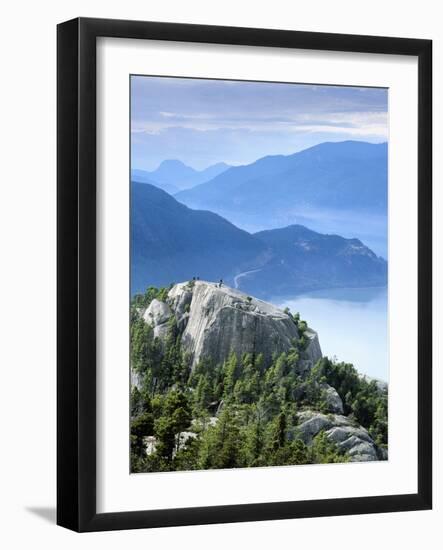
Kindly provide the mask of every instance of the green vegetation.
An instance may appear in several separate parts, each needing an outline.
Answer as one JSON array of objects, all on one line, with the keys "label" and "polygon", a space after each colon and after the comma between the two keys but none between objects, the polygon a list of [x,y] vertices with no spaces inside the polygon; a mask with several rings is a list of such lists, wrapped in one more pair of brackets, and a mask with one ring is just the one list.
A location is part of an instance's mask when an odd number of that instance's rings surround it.
[{"label": "green vegetation", "polygon": [[232,353],[223,364],[214,364],[208,359],[202,361],[191,370],[191,360],[181,347],[181,340],[174,316],[169,320],[167,337],[160,341],[154,337],[153,330],[139,316],[138,309],[147,307],[154,298],[165,300],[169,289],[151,287],[142,295],[136,295],[131,305],[131,366],[142,382],[131,392],[131,472],[142,472],[344,462],[349,459],[321,431],[309,446],[303,442],[297,429],[297,413],[305,409],[327,412],[322,387],[326,383],[334,387],[342,399],[346,414],[368,429],[375,441],[382,446],[387,445],[387,394],[377,389],[376,383],[363,380],[351,364],[334,362],[324,357],[306,376],[301,368],[300,357],[307,344],[305,333],[308,325],[296,314],[291,317],[297,325],[300,337],[287,352],[275,355],[267,365],[262,355],[244,354],[240,357]]},{"label": "green vegetation", "polygon": [[144,294],[136,294],[133,298],[131,304],[131,309],[142,308],[147,307],[154,299],[158,299],[160,301],[165,302],[169,291],[173,286],[173,282],[169,287],[165,287],[157,288],[152,286],[148,288]]},{"label": "green vegetation", "polygon": [[311,376],[321,382],[325,382],[334,387],[342,400],[345,414],[354,416],[357,422],[368,429],[369,433],[377,445],[386,447],[388,442],[388,427],[387,420],[388,396],[386,392],[378,390],[376,380],[368,381],[360,377],[352,364],[342,363],[335,363],[326,357],[319,361],[312,371]]}]

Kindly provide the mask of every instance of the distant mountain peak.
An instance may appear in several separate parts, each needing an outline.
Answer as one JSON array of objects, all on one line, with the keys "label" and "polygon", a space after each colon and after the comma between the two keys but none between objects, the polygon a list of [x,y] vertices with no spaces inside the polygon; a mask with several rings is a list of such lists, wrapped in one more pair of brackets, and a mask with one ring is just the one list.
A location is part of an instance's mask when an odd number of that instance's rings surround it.
[{"label": "distant mountain peak", "polygon": [[136,169],[132,169],[133,179],[154,184],[170,193],[173,188],[175,193],[181,190],[185,190],[210,180],[228,169],[230,166],[223,162],[212,165],[203,170],[197,170],[178,159],[165,159],[160,164],[156,170],[150,172]]},{"label": "distant mountain peak", "polygon": [[216,168],[224,168],[226,169],[231,167],[230,165],[224,162],[218,162],[218,163],[211,165],[202,171]]},{"label": "distant mountain peak", "polygon": [[176,169],[197,172],[194,168],[186,164],[182,161],[178,159],[164,159],[159,165],[156,171],[168,169]]},{"label": "distant mountain peak", "polygon": [[185,166],[188,168],[192,168],[184,163],[184,162],[178,159],[165,159],[160,163],[159,167],[164,166]]}]

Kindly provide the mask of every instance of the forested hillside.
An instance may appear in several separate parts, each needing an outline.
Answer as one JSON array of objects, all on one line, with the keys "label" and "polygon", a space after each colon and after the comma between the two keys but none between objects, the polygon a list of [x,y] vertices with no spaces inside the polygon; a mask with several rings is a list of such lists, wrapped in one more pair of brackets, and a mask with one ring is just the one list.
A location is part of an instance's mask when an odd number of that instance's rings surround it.
[{"label": "forested hillside", "polygon": [[[145,472],[378,460],[387,459],[387,390],[376,382],[363,379],[351,364],[339,363],[320,356],[312,351],[315,335],[298,313],[286,311],[279,314],[262,302],[212,283],[191,281],[173,288],[151,288],[133,298],[131,306],[131,357],[132,379],[131,408],[131,472]],[[200,356],[198,362],[194,361],[195,343],[186,331],[196,314],[213,315],[221,338],[225,338],[234,314],[244,326],[257,327],[257,322],[249,324],[244,320],[268,317],[266,326],[272,331],[277,323],[293,323],[295,337],[284,343],[284,350],[267,357],[246,339],[241,340],[250,348],[243,353],[230,352],[223,361],[215,362],[209,357]]]}]

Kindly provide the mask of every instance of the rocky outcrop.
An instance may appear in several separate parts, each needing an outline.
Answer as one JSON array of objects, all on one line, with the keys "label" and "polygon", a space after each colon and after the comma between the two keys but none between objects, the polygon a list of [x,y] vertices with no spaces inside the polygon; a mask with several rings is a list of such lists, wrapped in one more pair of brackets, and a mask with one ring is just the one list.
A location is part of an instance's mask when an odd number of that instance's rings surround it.
[{"label": "rocky outcrop", "polygon": [[351,462],[362,462],[382,460],[387,460],[387,451],[378,447],[369,435],[366,429],[350,420],[349,418],[342,415],[330,414],[326,415],[318,412],[309,410],[298,413],[298,424],[294,430],[292,437],[299,437],[308,445],[312,444],[314,437],[324,430],[329,440],[335,443],[339,449],[345,453],[349,458]]},{"label": "rocky outcrop", "polygon": [[342,414],[344,413],[343,403],[335,388],[325,383],[321,385],[322,397],[329,412],[333,413]]},{"label": "rocky outcrop", "polygon": [[143,319],[154,328],[154,337],[164,338],[168,332],[168,322],[173,313],[170,307],[165,303],[154,298],[143,315]]},{"label": "rocky outcrop", "polygon": [[[209,358],[215,363],[222,363],[233,352],[239,355],[246,353],[263,354],[265,361],[270,361],[273,354],[288,351],[294,341],[300,337],[297,326],[291,316],[271,304],[257,299],[224,285],[202,281],[194,281],[190,283],[182,283],[175,285],[169,292],[166,304],[154,299],[143,315],[144,320],[154,327],[154,335],[161,338],[166,335],[169,318],[174,315],[180,332],[183,348],[191,354],[193,366],[205,358]],[[306,369],[312,368],[313,364],[322,356],[317,334],[311,328],[304,333],[309,342],[302,356]]]},{"label": "rocky outcrop", "polygon": [[[222,364],[233,352],[240,356],[245,353],[262,354],[266,364],[270,365],[274,355],[289,351],[302,336],[297,322],[290,314],[268,303],[221,284],[202,281],[192,281],[178,284],[171,288],[165,301],[154,299],[147,308],[137,312],[153,328],[154,336],[162,340],[169,334],[173,320],[177,327],[183,350],[188,353],[193,367],[206,358],[214,364]],[[303,329],[304,343],[297,365],[297,374],[300,378],[290,394],[295,403],[307,406],[305,399],[308,392],[314,391],[317,398],[308,406],[322,410],[303,410],[297,413],[297,423],[288,430],[289,439],[299,438],[309,447],[317,435],[323,432],[351,462],[387,460],[387,451],[377,446],[366,429],[344,414],[343,402],[335,388],[323,381],[310,376],[311,369],[322,356],[318,335],[310,327]],[[176,449],[181,448],[200,431],[208,426],[196,426],[194,421],[189,430],[177,435]],[[224,406],[223,400],[208,404],[208,410],[211,415],[208,425],[215,425]],[[140,389],[143,381],[139,374],[132,370],[132,384]],[[148,454],[152,453],[157,442],[152,438],[146,441]],[[387,386],[377,380],[378,391],[387,391]]]},{"label": "rocky outcrop", "polygon": [[304,333],[305,338],[307,338],[308,342],[307,346],[305,350],[304,355],[307,360],[311,361],[313,366],[322,356],[318,335],[315,331],[308,327]]}]

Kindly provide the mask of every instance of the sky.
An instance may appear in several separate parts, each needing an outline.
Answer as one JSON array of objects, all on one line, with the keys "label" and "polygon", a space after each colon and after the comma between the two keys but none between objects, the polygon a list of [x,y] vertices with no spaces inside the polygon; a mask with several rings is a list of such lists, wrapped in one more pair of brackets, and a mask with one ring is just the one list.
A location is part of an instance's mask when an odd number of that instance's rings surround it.
[{"label": "sky", "polygon": [[388,140],[388,93],[387,89],[296,84],[137,76],[131,76],[131,157],[133,169],[155,170],[163,160],[177,159],[194,168],[200,170],[218,162],[225,162],[232,165],[248,164],[266,155],[282,154],[288,155],[325,141],[359,140],[378,143]]}]

